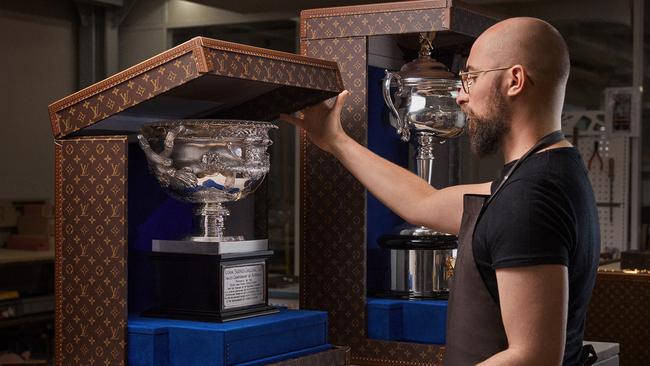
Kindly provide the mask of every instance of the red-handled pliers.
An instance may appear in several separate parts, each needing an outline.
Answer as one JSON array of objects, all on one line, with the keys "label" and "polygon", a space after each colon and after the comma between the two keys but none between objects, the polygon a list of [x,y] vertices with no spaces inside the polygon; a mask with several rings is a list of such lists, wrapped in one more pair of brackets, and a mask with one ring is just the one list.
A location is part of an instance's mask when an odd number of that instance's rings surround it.
[{"label": "red-handled pliers", "polygon": [[594,150],[588,162],[588,169],[591,170],[591,169],[592,164],[595,158],[598,163],[601,172],[603,169],[603,161],[599,153],[599,141],[595,141],[594,144]]}]

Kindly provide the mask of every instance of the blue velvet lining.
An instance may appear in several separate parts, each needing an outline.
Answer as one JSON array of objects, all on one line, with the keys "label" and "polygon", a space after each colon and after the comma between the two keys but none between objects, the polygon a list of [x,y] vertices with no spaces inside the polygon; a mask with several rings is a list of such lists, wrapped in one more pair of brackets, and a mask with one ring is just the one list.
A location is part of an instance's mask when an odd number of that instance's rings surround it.
[{"label": "blue velvet lining", "polygon": [[214,323],[130,316],[128,323],[128,355],[129,365],[144,366],[162,365],[167,366],[176,366],[213,365],[213,366],[246,364],[257,365],[257,361],[271,357],[295,357],[288,354],[327,345],[327,313],[316,311],[299,311],[282,309],[280,313],[224,323]]},{"label": "blue velvet lining", "polygon": [[128,154],[128,210],[127,214],[128,224],[128,308],[130,313],[139,313],[153,306],[153,273],[150,257],[152,239],[176,240],[181,239],[190,233],[192,225],[192,208],[191,204],[181,202],[170,197],[163,191],[153,175],[148,170],[147,162],[143,152],[137,143],[130,143]]},{"label": "blue velvet lining", "polygon": [[129,249],[147,252],[151,250],[151,243],[153,239],[179,240],[188,235],[192,228],[192,205],[172,198],[164,192],[155,178],[148,170],[147,162],[143,152],[137,144],[133,143],[129,145],[129,180],[128,193]]},{"label": "blue velvet lining", "polygon": [[402,300],[367,298],[367,322],[369,338],[398,341],[403,341],[433,344],[445,344],[447,301],[437,300]]},{"label": "blue velvet lining", "polygon": [[[370,150],[383,157],[399,165],[408,169],[409,147],[407,143],[401,141],[396,131],[390,124],[388,120],[388,111],[383,98],[382,80],[385,74],[384,69],[368,66],[368,137],[367,145]],[[377,291],[384,291],[390,288],[390,251],[378,247],[378,239],[381,235],[389,233],[396,226],[403,223],[402,219],[385,206],[376,198],[371,193],[367,193],[367,287],[370,293]]]}]

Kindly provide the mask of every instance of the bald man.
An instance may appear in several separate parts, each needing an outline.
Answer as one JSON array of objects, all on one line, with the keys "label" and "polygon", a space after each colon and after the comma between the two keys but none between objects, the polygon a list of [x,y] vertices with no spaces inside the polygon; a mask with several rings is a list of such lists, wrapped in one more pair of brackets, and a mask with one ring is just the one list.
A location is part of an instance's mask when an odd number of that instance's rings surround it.
[{"label": "bald man", "polygon": [[581,353],[586,310],[595,281],[600,243],[596,205],[584,164],[577,149],[565,140],[560,130],[561,113],[569,70],[569,58],[566,45],[558,31],[546,22],[532,18],[512,18],[493,25],[475,41],[461,77],[463,84],[456,101],[466,115],[472,150],[480,156],[501,150],[506,163],[500,177],[493,182],[455,186],[437,190],[410,172],[379,157],[350,138],[341,127],[340,113],[348,94],[347,90],[340,94],[331,108],[323,103],[305,110],[302,119],[286,115],[280,117],[304,129],[313,143],[333,155],[371,192],[395,212],[411,223],[459,235],[459,249],[450,293],[447,324],[445,365],[579,365],[587,363]]}]

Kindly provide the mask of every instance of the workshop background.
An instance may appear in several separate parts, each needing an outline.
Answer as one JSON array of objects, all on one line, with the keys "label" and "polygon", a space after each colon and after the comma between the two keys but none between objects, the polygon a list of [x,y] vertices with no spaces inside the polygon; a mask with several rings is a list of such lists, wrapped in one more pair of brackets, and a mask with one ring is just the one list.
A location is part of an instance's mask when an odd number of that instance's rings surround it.
[{"label": "workshop background", "polygon": [[[53,246],[54,150],[47,108],[48,104],[198,35],[293,53],[298,53],[299,11],[310,8],[375,3],[370,1],[318,0],[311,1],[133,0],[5,0],[0,3],[0,70],[4,71],[0,91],[0,170],[0,360],[42,360],[42,364],[51,364],[53,358],[54,316],[54,250]],[[650,215],[650,143],[650,129],[643,126],[650,115],[650,97],[642,90],[650,74],[645,57],[650,41],[646,19],[650,9],[643,0],[618,1],[604,0],[566,1],[506,0],[467,0],[466,3],[498,16],[536,16],[553,24],[566,39],[571,54],[571,68],[563,119],[563,131],[579,147],[588,166],[598,203],[603,237],[601,252],[603,268],[619,268],[622,252],[648,250]],[[271,150],[272,164],[266,187],[269,212],[268,234],[271,247],[275,252],[270,269],[270,294],[273,303],[296,308],[298,303],[299,250],[298,235],[298,138],[293,127],[279,121]],[[477,181],[492,180],[502,163],[497,156],[467,163],[470,176]]]}]

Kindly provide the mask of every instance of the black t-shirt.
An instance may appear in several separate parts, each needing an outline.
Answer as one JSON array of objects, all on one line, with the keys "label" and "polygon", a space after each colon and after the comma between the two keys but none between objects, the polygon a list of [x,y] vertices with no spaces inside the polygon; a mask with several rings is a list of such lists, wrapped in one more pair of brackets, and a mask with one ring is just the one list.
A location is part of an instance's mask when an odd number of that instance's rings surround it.
[{"label": "black t-shirt", "polygon": [[[490,204],[479,221],[474,232],[473,251],[477,267],[489,291],[498,304],[499,298],[495,270],[501,268],[528,266],[543,264],[560,264],[568,267],[569,285],[569,296],[566,343],[564,365],[574,365],[579,363],[583,337],[585,316],[596,277],[600,246],[600,236],[597,210],[593,192],[584,163],[577,149],[570,147],[548,150],[529,156],[513,174]],[[500,179],[492,183],[492,193],[514,163],[514,161],[504,166]]]}]

